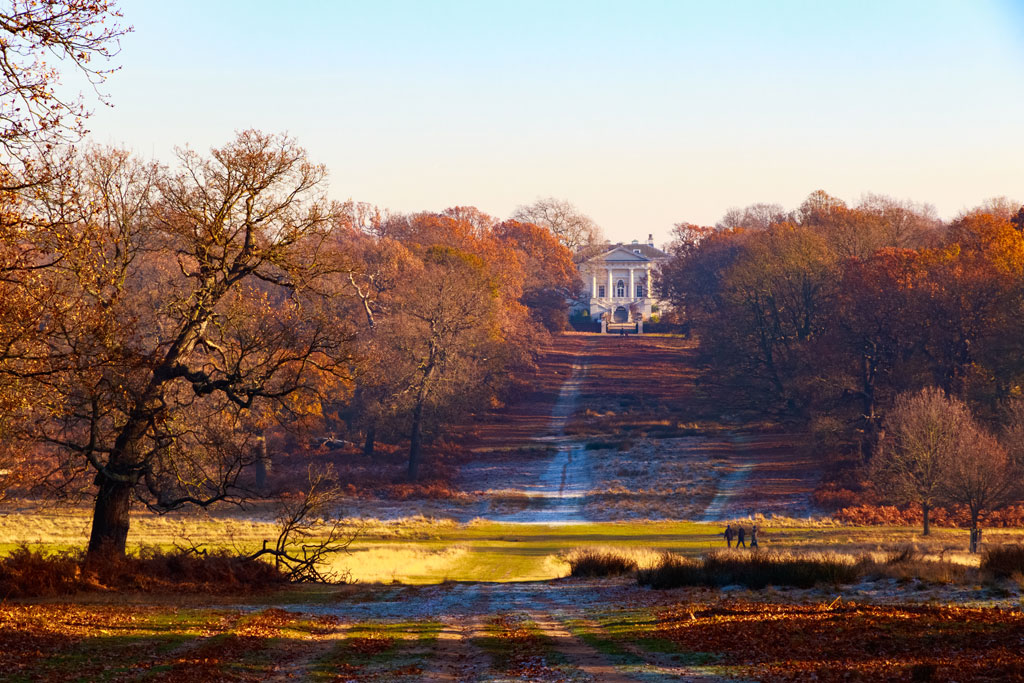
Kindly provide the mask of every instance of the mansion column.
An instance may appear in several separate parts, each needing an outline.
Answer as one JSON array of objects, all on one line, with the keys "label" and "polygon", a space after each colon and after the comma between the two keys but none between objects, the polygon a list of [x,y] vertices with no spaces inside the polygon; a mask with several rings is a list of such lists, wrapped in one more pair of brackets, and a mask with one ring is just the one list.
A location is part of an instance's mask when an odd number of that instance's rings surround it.
[{"label": "mansion column", "polygon": [[629,283],[628,298],[634,298],[636,290],[635,289],[634,275],[635,269],[630,268],[629,273]]},{"label": "mansion column", "polygon": [[608,275],[608,289],[606,290],[606,294],[608,298],[613,298],[613,291],[612,287],[613,277],[612,269],[609,267],[607,271]]},{"label": "mansion column", "polygon": [[596,272],[592,271],[591,276],[592,274],[592,298],[597,298],[598,292],[597,285]]}]

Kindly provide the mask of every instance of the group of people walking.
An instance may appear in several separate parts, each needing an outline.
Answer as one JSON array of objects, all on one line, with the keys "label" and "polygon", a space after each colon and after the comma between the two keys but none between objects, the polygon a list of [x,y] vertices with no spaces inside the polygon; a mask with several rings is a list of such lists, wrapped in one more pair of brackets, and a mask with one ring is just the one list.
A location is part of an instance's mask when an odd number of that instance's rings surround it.
[{"label": "group of people walking", "polygon": [[[740,547],[747,548],[746,537],[746,532],[743,526],[739,526],[735,529],[728,523],[723,534],[727,543],[727,548],[733,548],[732,543],[735,538],[736,542],[736,548],[739,549]],[[757,525],[753,525],[750,534],[750,540],[749,549],[758,549],[758,529]]]}]

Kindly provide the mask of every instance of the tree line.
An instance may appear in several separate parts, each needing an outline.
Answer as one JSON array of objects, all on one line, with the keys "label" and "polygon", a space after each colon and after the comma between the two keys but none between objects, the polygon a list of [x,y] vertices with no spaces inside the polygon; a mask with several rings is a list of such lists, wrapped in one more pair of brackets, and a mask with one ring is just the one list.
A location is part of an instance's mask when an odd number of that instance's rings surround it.
[{"label": "tree line", "polygon": [[[950,403],[943,420],[973,428],[973,452],[1018,453],[1010,435],[1020,429],[1024,365],[1024,207],[1004,199],[993,200],[946,223],[937,218],[932,207],[871,195],[855,206],[817,190],[792,212],[768,203],[730,211],[717,226],[676,225],[670,261],[661,272],[661,288],[692,327],[708,368],[706,386],[718,386],[733,404],[773,416],[810,430],[822,450],[856,455],[866,464],[877,452],[899,452],[900,420],[908,419],[905,404],[917,392],[933,387]],[[896,494],[877,468],[879,489],[902,501],[908,496]],[[978,434],[1003,435],[1003,439],[982,439]],[[1002,478],[1014,478],[1010,470],[1001,470]],[[1012,465],[1024,465],[1017,454]]]},{"label": "tree line", "polygon": [[547,228],[514,220],[498,221],[471,207],[401,215],[326,199],[324,170],[288,137],[246,131],[206,156],[183,148],[173,169],[138,159],[122,150],[94,148],[64,154],[28,192],[8,193],[0,235],[4,276],[0,284],[0,397],[8,456],[29,454],[51,488],[70,494],[97,491],[90,551],[110,546],[123,553],[133,499],[158,512],[250,496],[245,475],[263,457],[268,432],[311,424],[363,434],[368,454],[376,439],[408,443],[408,477],[418,477],[424,442],[443,428],[503,399],[532,361],[548,329],[559,329],[577,279],[570,250]]},{"label": "tree line", "polygon": [[156,512],[244,499],[256,493],[250,473],[266,461],[268,436],[305,429],[361,434],[368,455],[378,440],[408,444],[408,477],[418,477],[425,443],[448,426],[503,400],[529,368],[545,335],[564,326],[567,300],[578,288],[572,250],[600,238],[596,225],[565,201],[549,198],[518,208],[510,220],[500,221],[470,206],[404,215],[327,198],[326,173],[291,137],[248,130],[205,155],[184,147],[170,166],[138,158],[125,150],[84,145],[89,110],[83,97],[61,85],[62,72],[79,71],[103,102],[102,83],[115,72],[120,40],[128,31],[114,2],[59,0],[41,3],[15,1],[0,9],[0,435],[0,499],[20,476],[61,496],[95,498],[89,553],[123,554],[133,502]]}]

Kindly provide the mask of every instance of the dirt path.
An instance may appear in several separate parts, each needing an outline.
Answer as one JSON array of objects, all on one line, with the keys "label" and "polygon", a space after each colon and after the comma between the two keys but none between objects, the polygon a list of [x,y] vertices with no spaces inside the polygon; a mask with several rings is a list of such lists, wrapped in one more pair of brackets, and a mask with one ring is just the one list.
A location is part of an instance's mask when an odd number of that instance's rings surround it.
[{"label": "dirt path", "polygon": [[[565,435],[566,427],[576,411],[581,389],[585,380],[588,363],[584,358],[573,364],[570,375],[563,383],[553,407],[547,428],[532,439],[536,443],[550,446],[552,456],[520,460],[500,483],[505,495],[483,500],[472,515],[502,522],[537,524],[558,524],[584,522],[583,503],[593,484],[589,455],[584,442]],[[495,464],[486,460],[464,467],[463,477],[471,481],[484,475],[495,481]],[[502,505],[518,509],[502,509]]]},{"label": "dirt path", "polygon": [[[756,467],[756,463],[751,461],[743,461],[732,464],[726,474],[721,477],[718,482],[715,495],[706,509],[701,522],[715,522],[737,516],[734,511],[735,500],[741,492],[745,490],[751,471]],[[734,444],[740,437],[735,435],[729,435]]]},{"label": "dirt path", "polygon": [[588,645],[581,639],[570,633],[561,622],[542,612],[530,612],[529,617],[542,633],[554,643],[555,650],[565,658],[571,666],[597,681],[612,683],[634,683],[637,679],[622,674],[612,662],[604,655]]},{"label": "dirt path", "polygon": [[487,670],[491,664],[490,657],[475,644],[486,636],[485,616],[490,610],[490,594],[483,590],[480,584],[475,584],[469,589],[473,595],[468,604],[472,611],[468,614],[446,617],[444,626],[439,633],[431,657],[424,668],[423,681],[469,681],[478,680],[477,676],[479,672]]},{"label": "dirt path", "polygon": [[820,478],[819,464],[796,447],[800,437],[755,429],[720,416],[720,408],[695,389],[699,363],[692,342],[677,338],[639,337],[627,340],[611,337],[578,335],[559,338],[542,360],[531,398],[493,415],[482,425],[473,460],[462,467],[458,485],[478,496],[478,502],[455,512],[460,521],[482,518],[501,522],[555,524],[636,519],[688,519],[713,522],[762,514],[804,518],[815,513],[809,499]]}]

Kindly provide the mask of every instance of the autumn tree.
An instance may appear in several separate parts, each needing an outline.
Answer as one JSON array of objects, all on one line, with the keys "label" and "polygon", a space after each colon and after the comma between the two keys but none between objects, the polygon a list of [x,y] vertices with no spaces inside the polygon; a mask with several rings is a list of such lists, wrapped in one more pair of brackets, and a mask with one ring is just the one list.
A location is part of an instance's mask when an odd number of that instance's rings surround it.
[{"label": "autumn tree", "polygon": [[[425,444],[449,426],[500,400],[520,370],[531,366],[537,326],[531,319],[524,287],[527,269],[535,269],[537,287],[561,287],[570,271],[556,259],[569,253],[549,233],[535,226],[521,229],[508,224],[488,228],[482,213],[468,206],[439,212],[388,216],[358,242],[363,266],[352,274],[352,285],[365,303],[366,326],[358,335],[361,361],[355,371],[355,391],[348,411],[352,425],[364,431],[366,453],[372,452],[376,439],[409,441],[409,479],[419,477]],[[523,254],[522,249],[539,244],[556,251],[542,254]]]},{"label": "autumn tree", "polygon": [[917,392],[900,394],[884,421],[885,434],[871,463],[871,480],[884,498],[894,503],[921,505],[924,536],[930,533],[929,514],[932,509],[945,501],[949,474],[955,460],[963,456],[978,431],[970,411],[962,401],[947,396],[941,389],[930,387]]},{"label": "autumn tree", "polygon": [[508,220],[495,225],[491,234],[506,248],[508,256],[517,259],[523,282],[521,302],[541,324],[551,331],[560,331],[566,328],[567,320],[567,302],[576,296],[581,287],[578,272],[572,260],[572,253],[550,231],[531,223]]},{"label": "autumn tree", "polygon": [[[91,87],[96,90],[114,69],[110,60],[119,52],[119,39],[129,31],[117,23],[121,15],[114,2],[89,0],[50,0],[43,2],[27,0],[13,0],[0,14],[0,144],[8,157],[4,164],[6,171],[11,172],[11,162],[37,162],[39,154],[56,144],[79,138],[84,132],[84,122],[89,112],[82,97],[61,87],[61,66],[68,66],[82,75]],[[9,177],[3,180],[6,187],[26,182]]]},{"label": "autumn tree", "polygon": [[323,195],[324,174],[290,138],[247,131],[206,158],[188,149],[179,151],[180,171],[168,172],[117,151],[90,153],[40,199],[39,208],[51,228],[33,237],[46,242],[55,265],[47,271],[59,293],[45,312],[45,367],[26,376],[37,380],[47,400],[35,407],[33,436],[49,446],[61,460],[65,486],[93,481],[96,489],[89,554],[124,554],[133,498],[158,513],[191,504],[203,506],[248,495],[241,475],[258,460],[263,429],[276,416],[317,409],[318,389],[337,372],[346,353],[347,325],[327,315],[322,300],[310,295],[322,273],[318,250],[331,223],[331,209]]},{"label": "autumn tree", "polygon": [[531,204],[518,206],[511,216],[512,220],[539,225],[551,231],[561,243],[574,253],[585,247],[593,245],[601,241],[601,230],[593,220],[567,201],[551,197],[539,199]]},{"label": "autumn tree", "polygon": [[928,265],[927,317],[931,324],[921,330],[924,344],[936,383],[952,394],[966,398],[969,393],[988,392],[991,403],[1008,397],[1011,389],[1024,375],[1022,360],[1022,295],[1021,282],[1024,277],[1024,238],[1007,219],[989,213],[970,213],[952,223],[942,246],[922,253]]},{"label": "autumn tree", "polygon": [[1000,440],[1010,459],[1011,465],[1019,472],[1024,473],[1024,399],[1016,398],[1005,401],[1002,407],[1003,424],[1000,436]]},{"label": "autumn tree", "polygon": [[862,454],[867,458],[873,450],[882,414],[897,394],[913,384],[923,370],[921,362],[923,343],[922,331],[927,323],[921,293],[927,281],[928,273],[917,252],[909,249],[883,249],[864,260],[852,259],[843,264],[841,280],[831,303],[829,332],[823,337],[819,358],[823,362],[833,356],[828,379],[842,391],[842,396],[856,404],[857,422],[862,434]]},{"label": "autumn tree", "polygon": [[720,344],[734,370],[745,371],[753,382],[763,382],[771,395],[785,403],[788,411],[801,411],[805,405],[806,393],[801,385],[808,344],[822,333],[828,306],[837,278],[834,258],[820,238],[805,228],[788,224],[751,234],[735,262],[724,275],[722,286],[723,313],[715,317],[708,329],[709,343]]},{"label": "autumn tree", "polygon": [[678,223],[673,227],[672,240],[668,249],[672,259],[661,265],[655,277],[658,289],[672,304],[673,309],[691,321],[708,322],[717,315],[724,305],[723,288],[724,275],[742,252],[742,246],[745,236],[742,230],[720,230],[707,226],[700,226],[689,223]]},{"label": "autumn tree", "polygon": [[[51,262],[37,251],[28,237],[35,228],[32,212],[20,192],[30,191],[51,175],[51,157],[60,143],[78,139],[84,131],[84,122],[89,113],[82,97],[61,86],[61,67],[68,67],[84,76],[95,91],[113,69],[109,60],[117,53],[119,38],[129,31],[116,23],[120,16],[114,3],[77,0],[37,2],[13,0],[0,10],[0,369],[31,362],[39,350],[38,332],[41,310],[33,298],[44,298],[49,286],[39,273]],[[24,473],[20,456],[25,452],[14,444],[9,430],[14,419],[24,414],[24,407],[34,402],[27,385],[12,373],[0,371],[0,499],[16,476]]]}]

